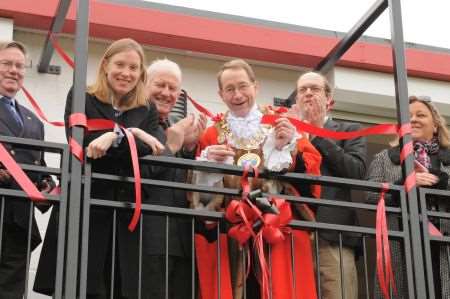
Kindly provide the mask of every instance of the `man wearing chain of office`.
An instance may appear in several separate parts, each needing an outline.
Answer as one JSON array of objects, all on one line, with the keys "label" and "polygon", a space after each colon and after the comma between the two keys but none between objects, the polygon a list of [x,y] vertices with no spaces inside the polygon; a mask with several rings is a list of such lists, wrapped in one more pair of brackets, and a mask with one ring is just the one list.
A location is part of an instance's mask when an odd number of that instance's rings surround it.
[{"label": "man wearing chain of office", "polygon": [[[279,117],[273,125],[260,124],[264,114],[277,114],[271,107],[257,107],[256,98],[259,86],[252,68],[244,60],[236,59],[225,63],[217,74],[220,97],[228,108],[227,112],[216,117],[213,125],[207,128],[199,142],[197,160],[207,161],[242,166],[247,164],[257,168],[278,172],[285,171],[305,172],[316,175],[320,174],[321,155],[311,144],[306,134],[297,132],[295,128],[286,117]],[[242,250],[233,239],[228,238],[229,271],[231,290],[228,294],[225,290],[227,284],[224,277],[228,271],[221,270],[221,298],[241,299],[246,291],[247,298],[259,298],[259,287],[254,279],[247,279],[244,290],[245,271]],[[303,231],[295,237],[306,250],[302,250],[301,265],[296,271],[303,280],[300,292],[304,292],[302,298],[315,298],[315,285],[309,234]],[[201,247],[201,239],[196,244],[200,291],[202,298],[209,298],[218,290],[212,290],[216,284],[210,281],[216,270],[211,270],[215,263],[203,263],[206,249]],[[235,188],[239,188],[241,177],[237,176],[196,172],[194,176],[194,183],[201,185]],[[191,200],[194,208],[216,211],[225,211],[231,199],[220,195],[200,194],[196,193]],[[260,189],[264,192],[279,194],[290,193],[287,189],[293,186],[270,180],[252,179],[250,185],[252,190]],[[301,183],[294,186],[300,194],[304,196],[318,196],[319,188],[311,184]],[[314,214],[303,204],[293,211],[295,218],[304,218],[305,214]],[[281,298],[281,294],[277,297],[277,284],[272,280],[272,298]],[[281,279],[281,275],[272,269],[272,279]],[[206,222],[207,231],[210,223]],[[249,278],[254,277],[250,273]]]}]

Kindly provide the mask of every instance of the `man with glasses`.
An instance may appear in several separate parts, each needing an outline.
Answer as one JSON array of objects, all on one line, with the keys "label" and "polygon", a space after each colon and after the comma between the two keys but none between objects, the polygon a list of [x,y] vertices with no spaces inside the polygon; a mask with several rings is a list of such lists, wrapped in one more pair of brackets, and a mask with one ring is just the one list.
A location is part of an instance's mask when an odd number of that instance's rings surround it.
[{"label": "man with glasses", "polygon": [[[354,250],[358,245],[357,239],[344,235],[342,252],[339,251],[339,236],[337,232],[330,232],[322,231],[319,240],[320,282],[322,298],[327,299],[337,299],[343,298],[342,293],[345,293],[345,299],[356,299],[358,295],[358,284]],[[325,77],[318,73],[308,72],[299,77],[297,84],[297,94],[296,103],[292,109],[299,118],[310,123],[316,127],[345,132],[359,130],[360,124],[334,121],[329,113],[333,105],[332,91],[330,85]],[[311,142],[322,155],[321,174],[327,176],[332,176],[355,179],[363,179],[366,171],[366,162],[367,148],[366,139],[361,137],[349,140],[334,140],[310,135]],[[319,206],[316,212],[317,221],[346,225],[356,225],[355,211],[350,209]],[[350,189],[322,186],[322,198],[334,200],[351,201],[351,194]],[[341,264],[343,268],[343,284],[341,284]],[[342,262],[339,260],[342,253]]]},{"label": "man with glasses", "polygon": [[[26,51],[24,46],[17,42],[0,42],[0,135],[44,140],[44,130],[42,122],[30,111],[18,103],[16,96],[17,92],[22,88],[25,70],[25,59]],[[3,198],[5,207],[4,214],[0,216],[3,227],[1,242],[0,271],[0,299],[14,299],[22,298],[24,293],[27,261],[28,231],[30,215],[29,203],[22,198]],[[20,148],[13,145],[4,144],[14,159],[19,163],[41,165],[45,165],[42,152]],[[28,173],[29,177],[38,187],[42,191],[48,191],[55,185],[49,177],[34,173]],[[20,189],[6,168],[0,165],[0,188]],[[42,241],[33,216],[32,221],[30,246],[31,252]]]},{"label": "man with glasses", "polygon": [[[297,134],[294,126],[284,117],[278,118],[273,125],[261,125],[263,114],[275,114],[269,107],[259,107],[256,102],[259,86],[252,68],[248,63],[238,58],[225,63],[217,74],[219,94],[228,109],[225,114],[216,118],[214,124],[208,128],[200,138],[198,149],[198,160],[243,166],[247,164],[256,168],[268,170],[275,172],[292,171],[319,175],[321,157],[305,135]],[[272,245],[273,253],[271,257],[271,291],[274,298],[316,298],[316,293],[311,242],[309,232],[295,229],[292,233],[292,239],[286,238],[285,243],[279,244],[276,251]],[[222,262],[221,267],[221,298],[260,298],[260,289],[253,274],[249,274],[246,282],[245,255],[235,239],[229,238],[228,241],[221,240],[221,262],[228,254],[230,263]],[[216,269],[217,259],[209,259],[217,255],[217,245],[205,244],[203,237],[196,235],[196,246],[200,293],[202,298],[214,298],[217,293]],[[195,181],[198,185],[221,186],[229,188],[241,188],[240,177],[208,173],[199,173]],[[194,208],[222,211],[228,207],[230,199],[219,195],[197,194],[193,197]],[[251,179],[250,184],[252,190],[259,189],[272,194],[296,194],[291,184],[271,180]],[[310,197],[317,196],[320,191],[317,187],[305,182],[300,182],[294,186],[302,196]],[[295,219],[304,219],[310,210],[304,204],[292,209]],[[218,231],[213,222],[206,222],[204,234],[207,238]],[[261,273],[261,270],[255,262],[249,269],[256,274]],[[294,251],[293,266],[286,260],[291,257],[291,245]],[[243,250],[250,255],[252,245]],[[291,276],[291,268],[295,268],[295,275]],[[295,276],[295,288],[292,284]],[[248,243],[253,244],[252,238]]]}]

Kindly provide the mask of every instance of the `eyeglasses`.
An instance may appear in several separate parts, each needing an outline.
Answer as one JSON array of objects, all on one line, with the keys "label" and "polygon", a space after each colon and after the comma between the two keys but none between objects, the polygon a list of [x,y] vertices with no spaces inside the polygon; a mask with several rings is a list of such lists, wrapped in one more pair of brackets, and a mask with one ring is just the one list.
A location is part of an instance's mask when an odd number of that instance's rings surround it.
[{"label": "eyeglasses", "polygon": [[10,70],[14,67],[13,66],[21,73],[25,72],[25,64],[19,62],[15,62],[10,60],[0,60],[0,68],[4,70]]},{"label": "eyeglasses", "polygon": [[324,90],[324,87],[323,87],[316,85],[307,85],[309,86],[304,86],[298,87],[297,92],[299,94],[305,94],[308,90],[308,89],[314,94],[318,94]]},{"label": "eyeglasses", "polygon": [[242,83],[241,83],[236,86],[230,85],[225,87],[223,90],[226,94],[230,95],[234,95],[237,90],[241,93],[246,92],[248,91],[253,84],[251,83],[244,82]]}]

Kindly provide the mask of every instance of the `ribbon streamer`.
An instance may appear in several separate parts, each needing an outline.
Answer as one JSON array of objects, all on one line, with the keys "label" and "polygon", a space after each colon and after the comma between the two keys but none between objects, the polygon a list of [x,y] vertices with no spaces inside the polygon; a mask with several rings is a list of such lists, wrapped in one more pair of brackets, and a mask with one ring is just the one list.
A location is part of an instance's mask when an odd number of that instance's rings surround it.
[{"label": "ribbon streamer", "polygon": [[[141,179],[139,163],[135,139],[132,133],[122,126],[120,126],[124,133],[128,141],[132,163],[134,177],[135,193],[135,206],[133,215],[128,227],[129,231],[134,232],[140,217],[142,200],[141,191]],[[76,126],[83,126],[89,131],[110,130],[114,129],[116,123],[107,119],[87,119],[85,115],[81,113],[74,113],[69,116],[69,127]],[[82,162],[83,160],[83,148],[72,138],[70,138],[69,142],[72,153]]]},{"label": "ribbon streamer", "polygon": [[44,201],[45,197],[42,195],[34,184],[24,172],[22,169],[11,156],[4,146],[0,142],[0,160],[4,167],[9,171],[10,175],[14,178],[16,182],[32,201]]},{"label": "ribbon streamer", "polygon": [[392,287],[396,293],[393,271],[392,270],[390,249],[388,237],[388,232],[386,216],[385,205],[385,195],[389,188],[388,183],[383,183],[383,188],[381,192],[380,199],[377,206],[376,219],[376,245],[377,259],[376,257],[377,265],[377,275],[380,287],[381,290],[385,298],[390,299],[390,295],[389,288]]}]

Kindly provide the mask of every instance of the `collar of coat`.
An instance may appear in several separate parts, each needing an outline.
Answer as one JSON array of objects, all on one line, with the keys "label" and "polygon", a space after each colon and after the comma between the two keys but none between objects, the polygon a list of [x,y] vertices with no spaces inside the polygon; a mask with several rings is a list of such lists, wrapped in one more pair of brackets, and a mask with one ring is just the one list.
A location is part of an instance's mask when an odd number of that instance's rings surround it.
[{"label": "collar of coat", "polygon": [[[400,146],[396,146],[389,149],[388,150],[388,155],[391,160],[393,164],[400,165]],[[450,150],[448,149],[440,148],[438,155],[439,159],[443,165],[450,165]]]}]

